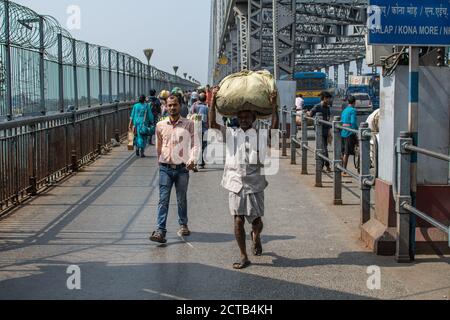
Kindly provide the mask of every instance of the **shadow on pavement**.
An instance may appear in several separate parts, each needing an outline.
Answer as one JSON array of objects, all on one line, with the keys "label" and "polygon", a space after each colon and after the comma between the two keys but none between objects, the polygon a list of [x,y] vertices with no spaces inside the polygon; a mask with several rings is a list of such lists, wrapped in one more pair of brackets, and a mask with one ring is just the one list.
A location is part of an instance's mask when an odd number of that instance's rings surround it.
[{"label": "shadow on pavement", "polygon": [[203,299],[207,300],[220,299],[242,300],[287,299],[370,299],[370,297],[332,290],[249,274],[244,272],[230,270],[194,263],[174,263],[131,265],[107,265],[103,263],[85,263],[79,265],[81,272],[81,290],[68,290],[66,284],[68,279],[71,275],[66,273],[68,265],[64,263],[53,262],[44,266],[42,262],[35,274],[19,278],[11,279],[0,282],[0,299],[6,300],[39,299],[73,300],[84,299],[107,299],[112,300],[121,299],[154,300]]},{"label": "shadow on pavement", "polygon": [[[0,251],[13,250],[26,247],[32,244],[35,245],[44,245],[56,238],[59,233],[110,188],[131,165],[135,162],[136,158],[129,157],[112,172],[100,182],[98,184],[93,190],[86,194],[75,203],[59,214],[55,219],[51,221],[39,231],[29,237],[24,238],[19,244],[17,243],[0,245]],[[125,234],[127,229],[144,209],[147,202],[155,191],[156,187],[152,187],[148,192],[148,194],[145,200],[136,213],[128,222],[124,227],[123,234]],[[155,171],[151,179],[151,186],[157,177],[157,171]]]},{"label": "shadow on pavement", "polygon": [[370,252],[342,252],[337,257],[323,258],[306,258],[294,259],[280,256],[272,252],[268,252],[263,254],[274,258],[271,264],[258,264],[261,266],[270,266],[283,268],[288,267],[294,267],[298,268],[315,266],[338,265],[356,265],[365,266],[376,265],[382,267],[405,267],[414,265],[419,263],[436,262],[440,262],[450,264],[450,257],[430,258],[417,259],[416,261],[409,263],[397,263],[393,257],[386,257],[376,256]]},{"label": "shadow on pavement", "polygon": [[[191,236],[188,238],[189,242],[194,243],[214,243],[231,242],[236,241],[234,234],[218,233],[211,233],[193,232]],[[291,240],[297,238],[294,236],[280,235],[278,236],[262,234],[262,241],[264,244],[268,243],[272,241],[283,240]],[[250,240],[250,236],[248,235],[246,240]]]}]

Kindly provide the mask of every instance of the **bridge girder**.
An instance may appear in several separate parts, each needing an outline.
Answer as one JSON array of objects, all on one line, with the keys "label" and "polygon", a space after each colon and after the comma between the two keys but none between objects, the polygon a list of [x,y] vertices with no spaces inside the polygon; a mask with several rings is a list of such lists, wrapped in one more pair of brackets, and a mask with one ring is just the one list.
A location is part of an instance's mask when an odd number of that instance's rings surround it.
[{"label": "bridge girder", "polygon": [[[210,60],[216,71],[215,83],[229,73],[239,70],[244,66],[240,61],[248,61],[248,68],[252,70],[259,69],[273,69],[274,60],[278,59],[279,68],[274,71],[288,76],[297,70],[301,70],[312,66],[325,67],[364,58],[365,52],[365,38],[366,30],[365,25],[368,0],[241,0],[213,0],[213,12],[217,15],[212,17],[213,43],[215,47]],[[242,29],[235,19],[233,11],[236,6],[245,9],[247,16],[247,29],[246,42],[240,41],[237,49],[235,40],[232,45],[231,30]],[[217,64],[220,55],[226,55],[229,59],[229,66],[221,66]],[[248,56],[246,60],[239,56],[244,52]],[[276,2],[276,16],[272,13]],[[238,34],[237,39],[243,39]],[[243,45],[247,51],[242,50]]]}]

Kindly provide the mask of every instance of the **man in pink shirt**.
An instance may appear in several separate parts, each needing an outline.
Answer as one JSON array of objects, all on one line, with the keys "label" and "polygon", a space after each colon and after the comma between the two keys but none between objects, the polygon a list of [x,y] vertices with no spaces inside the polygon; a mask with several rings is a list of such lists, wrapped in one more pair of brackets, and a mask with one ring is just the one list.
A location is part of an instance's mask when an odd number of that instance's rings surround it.
[{"label": "man in pink shirt", "polygon": [[199,148],[194,138],[194,122],[181,117],[180,113],[181,109],[179,98],[172,94],[167,100],[167,108],[169,115],[169,119],[161,121],[157,124],[156,130],[157,142],[156,146],[160,171],[160,197],[157,215],[157,228],[150,237],[150,240],[159,243],[166,243],[166,226],[171,192],[173,185],[175,185],[177,197],[179,223],[181,229],[177,232],[179,236],[189,236],[190,232],[188,225],[187,202],[187,195],[189,180],[189,171],[194,168],[197,157]]}]

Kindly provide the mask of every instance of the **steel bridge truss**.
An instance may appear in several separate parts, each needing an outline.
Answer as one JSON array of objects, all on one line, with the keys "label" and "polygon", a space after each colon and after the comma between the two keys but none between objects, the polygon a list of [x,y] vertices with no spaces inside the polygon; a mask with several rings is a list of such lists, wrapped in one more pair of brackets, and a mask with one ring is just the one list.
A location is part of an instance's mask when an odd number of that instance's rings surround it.
[{"label": "steel bridge truss", "polygon": [[[365,57],[366,13],[369,0],[212,0],[213,4],[211,53],[210,62],[211,75],[210,81],[216,83],[230,73],[245,69],[253,70],[266,69],[273,71],[277,78],[290,79],[295,71],[315,70],[348,63],[352,61],[361,61]],[[223,55],[227,57],[228,64],[222,65],[217,62]]]}]

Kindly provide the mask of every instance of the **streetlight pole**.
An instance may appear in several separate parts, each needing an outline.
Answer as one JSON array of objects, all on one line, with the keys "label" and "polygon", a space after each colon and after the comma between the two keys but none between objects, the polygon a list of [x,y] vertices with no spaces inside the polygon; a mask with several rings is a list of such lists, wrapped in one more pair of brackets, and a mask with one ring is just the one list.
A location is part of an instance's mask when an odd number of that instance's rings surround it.
[{"label": "streetlight pole", "polygon": [[154,89],[154,76],[152,68],[150,64],[150,61],[154,52],[154,49],[144,49],[144,53],[146,57],[148,62],[148,66],[150,74],[150,83],[151,89]]},{"label": "streetlight pole", "polygon": [[179,67],[177,66],[173,66],[173,69],[175,73],[175,81],[177,84],[178,87],[177,71],[178,73]]}]

